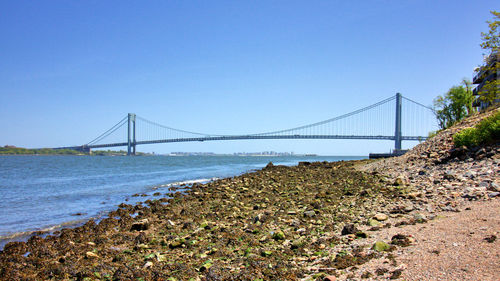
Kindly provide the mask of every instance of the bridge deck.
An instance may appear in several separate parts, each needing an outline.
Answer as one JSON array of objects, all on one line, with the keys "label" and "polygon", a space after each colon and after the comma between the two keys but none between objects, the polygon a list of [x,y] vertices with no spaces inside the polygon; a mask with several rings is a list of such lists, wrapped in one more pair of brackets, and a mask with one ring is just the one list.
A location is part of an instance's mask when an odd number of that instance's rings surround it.
[{"label": "bridge deck", "polygon": [[[268,135],[243,135],[239,136],[212,136],[193,138],[184,138],[166,139],[146,141],[136,141],[134,145],[155,144],[164,143],[187,142],[221,141],[228,140],[247,140],[270,139],[347,139],[370,140],[394,140],[395,136],[364,136],[346,135],[348,136],[340,135],[274,135],[276,136]],[[120,143],[101,144],[77,146],[65,147],[59,147],[54,149],[76,149],[80,150],[84,148],[86,149],[103,148],[113,147],[128,146],[128,142],[122,142]],[[402,136],[402,140],[422,141],[427,139],[427,137],[415,136]]]}]

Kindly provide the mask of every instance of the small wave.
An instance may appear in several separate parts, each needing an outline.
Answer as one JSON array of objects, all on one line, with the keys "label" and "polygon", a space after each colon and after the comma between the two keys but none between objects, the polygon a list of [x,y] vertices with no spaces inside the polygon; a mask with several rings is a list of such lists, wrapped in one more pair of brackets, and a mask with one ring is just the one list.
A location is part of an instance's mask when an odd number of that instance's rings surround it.
[{"label": "small wave", "polygon": [[187,185],[192,185],[196,183],[205,183],[213,181],[220,179],[216,177],[208,179],[198,179],[182,181],[174,182],[153,187],[154,190],[160,188],[170,187],[174,186]]},{"label": "small wave", "polygon": [[0,235],[0,241],[9,241],[14,240],[18,241],[20,237],[21,238],[28,238],[33,235],[35,234],[39,234],[43,236],[44,234],[48,234],[65,227],[69,227],[76,226],[82,224],[87,221],[89,220],[87,219],[81,219],[79,220],[74,220],[51,226],[35,230],[26,231],[22,232],[18,232],[5,235]]}]

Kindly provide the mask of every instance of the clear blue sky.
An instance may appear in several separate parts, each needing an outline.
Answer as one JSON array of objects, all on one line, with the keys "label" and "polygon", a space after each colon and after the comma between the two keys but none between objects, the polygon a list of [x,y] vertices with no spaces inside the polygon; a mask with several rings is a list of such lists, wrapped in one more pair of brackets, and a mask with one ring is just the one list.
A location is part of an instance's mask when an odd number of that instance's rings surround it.
[{"label": "clear blue sky", "polygon": [[[130,112],[165,125],[186,130],[225,134],[255,133],[293,127],[327,119],[371,104],[400,92],[411,99],[430,105],[435,97],[461,81],[463,77],[471,78],[473,68],[482,63],[481,33],[489,29],[484,21],[492,19],[489,10],[500,10],[499,1],[183,1],[2,1],[0,7],[0,143],[25,147],[51,147],[86,143],[110,127]],[[290,141],[244,141],[167,144],[137,147],[141,151],[169,152],[174,151],[202,151],[225,152],[274,150],[335,155],[365,155],[370,152],[389,151],[394,143],[386,141]]]}]

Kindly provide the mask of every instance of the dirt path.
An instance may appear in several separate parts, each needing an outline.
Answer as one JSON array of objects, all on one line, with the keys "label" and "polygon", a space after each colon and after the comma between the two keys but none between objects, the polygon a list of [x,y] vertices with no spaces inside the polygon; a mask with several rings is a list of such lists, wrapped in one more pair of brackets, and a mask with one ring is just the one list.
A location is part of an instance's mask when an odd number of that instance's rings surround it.
[{"label": "dirt path", "polygon": [[498,237],[500,232],[500,199],[484,202],[477,202],[470,204],[469,209],[458,213],[447,213],[444,218],[439,218],[424,225],[404,226],[403,231],[413,235],[416,240],[415,246],[410,247],[402,251],[397,260],[407,266],[402,275],[402,280],[500,280],[500,270],[498,266],[500,262],[500,239],[490,242],[485,240],[493,236]]},{"label": "dirt path", "polygon": [[[370,240],[375,241],[379,240],[388,241],[396,234],[402,234],[412,236],[415,240],[410,247],[398,247],[393,253],[396,263],[386,258],[373,260],[359,267],[355,279],[363,274],[371,279],[388,279],[396,269],[402,269],[400,280],[500,280],[500,271],[498,266],[500,262],[500,199],[493,199],[489,201],[471,202],[466,205],[464,210],[460,212],[441,212],[432,220],[426,223],[387,228],[371,233]],[[352,280],[352,275],[346,274],[337,280]],[[376,269],[387,273],[378,275]],[[493,242],[492,236],[497,237]]]}]

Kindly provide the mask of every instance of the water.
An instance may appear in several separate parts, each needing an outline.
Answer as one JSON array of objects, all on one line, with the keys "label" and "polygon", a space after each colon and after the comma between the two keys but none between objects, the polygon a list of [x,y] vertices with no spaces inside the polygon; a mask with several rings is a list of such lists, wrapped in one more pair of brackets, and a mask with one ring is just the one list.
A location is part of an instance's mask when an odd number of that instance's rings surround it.
[{"label": "water", "polygon": [[186,182],[205,182],[213,179],[238,175],[253,170],[262,168],[271,161],[275,164],[294,165],[301,161],[332,161],[360,159],[365,157],[250,157],[228,156],[197,156],[176,157],[158,156],[150,157],[44,156],[0,156],[0,238],[0,249],[8,242],[25,240],[34,231],[51,231],[61,227],[78,225],[91,218],[99,218],[115,208],[121,203],[133,204],[140,201],[144,201],[152,197],[131,196],[137,193],[151,195],[156,192],[168,193],[168,185]]}]

